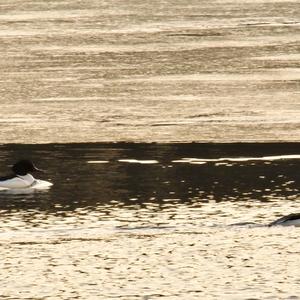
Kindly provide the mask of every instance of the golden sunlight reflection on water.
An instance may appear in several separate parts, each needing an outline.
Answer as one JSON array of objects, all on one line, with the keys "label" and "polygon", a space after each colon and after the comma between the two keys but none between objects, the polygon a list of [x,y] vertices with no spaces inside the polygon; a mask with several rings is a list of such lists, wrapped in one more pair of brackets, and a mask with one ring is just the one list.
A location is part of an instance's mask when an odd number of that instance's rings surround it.
[{"label": "golden sunlight reflection on water", "polygon": [[61,236],[59,232],[49,238],[47,233],[33,233],[33,238],[19,238],[3,244],[0,249],[1,256],[6,258],[0,262],[2,272],[0,278],[4,288],[1,289],[1,295],[16,299],[40,298],[44,297],[52,299],[114,299],[157,299],[161,297],[168,299],[202,299],[269,299],[273,298],[297,299],[299,291],[299,281],[297,264],[299,249],[298,242],[299,230],[295,228],[241,228],[209,227],[205,226],[196,230],[180,232],[163,230],[105,233],[85,231],[65,234]]},{"label": "golden sunlight reflection on water", "polygon": [[2,0],[0,19],[0,64],[1,68],[0,79],[1,100],[0,121],[0,141],[7,143],[89,142],[118,141],[155,142],[178,142],[207,141],[211,142],[256,141],[298,141],[300,136],[299,125],[299,24],[298,1],[259,0],[243,1],[223,1],[171,0],[142,2],[137,0],[91,0],[83,2],[72,0],[56,1]]}]

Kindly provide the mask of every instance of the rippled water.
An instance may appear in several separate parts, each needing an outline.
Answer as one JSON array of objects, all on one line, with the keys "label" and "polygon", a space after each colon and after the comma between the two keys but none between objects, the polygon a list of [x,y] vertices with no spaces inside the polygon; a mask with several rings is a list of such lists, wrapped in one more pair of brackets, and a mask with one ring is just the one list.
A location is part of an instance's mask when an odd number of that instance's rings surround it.
[{"label": "rippled water", "polygon": [[299,81],[300,77],[299,64],[299,0],[216,0],[212,1],[182,0],[147,1],[129,0],[88,1],[66,0],[58,1],[2,0],[0,4],[0,87],[1,93],[0,126],[0,142],[6,143],[83,142],[123,141],[164,142],[219,141],[299,141],[300,136],[299,125]]},{"label": "rippled water", "polygon": [[[42,179],[51,180],[55,184],[50,190],[26,194],[0,193],[0,250],[1,258],[0,265],[1,299],[230,299],[299,299],[299,227],[264,227],[270,222],[286,214],[299,211],[299,174],[300,144],[61,144],[39,145],[4,145],[0,147],[1,173],[5,173],[8,165],[25,156],[33,159],[40,168],[48,169]],[[255,222],[256,226],[229,226],[240,222]]]}]

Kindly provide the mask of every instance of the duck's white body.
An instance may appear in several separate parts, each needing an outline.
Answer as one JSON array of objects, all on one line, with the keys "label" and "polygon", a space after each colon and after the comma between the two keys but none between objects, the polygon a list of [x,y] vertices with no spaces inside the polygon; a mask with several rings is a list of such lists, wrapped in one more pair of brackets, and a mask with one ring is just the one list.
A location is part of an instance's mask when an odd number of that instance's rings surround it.
[{"label": "duck's white body", "polygon": [[2,181],[0,181],[0,191],[2,190],[6,190],[35,189],[46,189],[53,185],[52,184],[52,183],[34,178],[31,174],[27,174],[22,176],[20,175],[16,175],[15,177]]},{"label": "duck's white body", "polygon": [[12,166],[13,175],[8,176],[0,178],[0,191],[3,191],[9,193],[17,194],[22,193],[30,193],[36,190],[47,189],[53,185],[52,183],[34,178],[31,174],[31,172],[40,172],[44,173],[44,171],[36,167],[31,161],[26,159],[22,159],[16,163]]},{"label": "duck's white body", "polygon": [[5,188],[15,189],[16,188],[27,188],[31,186],[35,183],[35,181],[34,177],[30,174],[27,174],[23,176],[19,175],[17,175],[14,177],[13,178],[2,181],[0,181],[0,187]]}]

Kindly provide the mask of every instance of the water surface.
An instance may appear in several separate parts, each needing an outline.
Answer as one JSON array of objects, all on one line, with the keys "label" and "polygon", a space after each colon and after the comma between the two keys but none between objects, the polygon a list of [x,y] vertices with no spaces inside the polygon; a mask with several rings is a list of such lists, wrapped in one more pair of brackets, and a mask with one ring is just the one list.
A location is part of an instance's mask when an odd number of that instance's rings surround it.
[{"label": "water surface", "polygon": [[16,143],[132,141],[140,142],[245,141],[300,141],[299,84],[300,75],[299,66],[299,2],[294,0],[251,0],[247,1],[225,0],[204,1],[188,0],[140,1],[134,0],[84,1],[68,0],[60,1],[2,0],[0,6],[0,87],[1,91],[0,110],[0,143]]},{"label": "water surface", "polygon": [[[268,227],[262,226],[286,214],[299,211],[299,180],[300,144],[108,144],[1,145],[0,149],[1,173],[5,173],[9,164],[24,156],[32,158],[38,166],[48,170],[43,179],[53,181],[54,185],[50,190],[26,194],[0,193],[0,244],[1,262],[0,281],[2,286],[0,294],[3,299],[197,299],[298,299],[299,291],[298,261],[299,247],[299,227]],[[229,226],[240,222],[254,222],[258,226]]]}]

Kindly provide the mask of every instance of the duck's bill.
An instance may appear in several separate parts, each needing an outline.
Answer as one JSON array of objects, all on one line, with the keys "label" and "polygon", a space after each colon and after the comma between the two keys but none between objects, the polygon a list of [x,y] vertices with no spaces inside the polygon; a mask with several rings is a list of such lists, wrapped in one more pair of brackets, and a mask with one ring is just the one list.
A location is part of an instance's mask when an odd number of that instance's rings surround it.
[{"label": "duck's bill", "polygon": [[34,167],[34,172],[42,173],[46,173],[46,171],[38,168],[36,167]]}]

